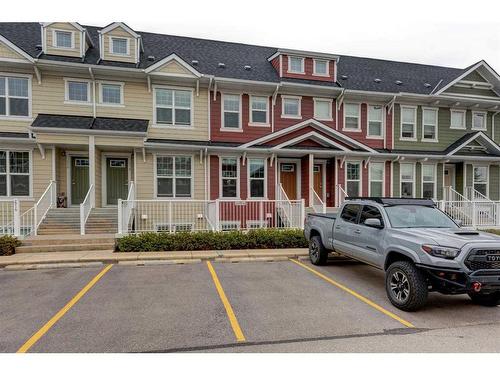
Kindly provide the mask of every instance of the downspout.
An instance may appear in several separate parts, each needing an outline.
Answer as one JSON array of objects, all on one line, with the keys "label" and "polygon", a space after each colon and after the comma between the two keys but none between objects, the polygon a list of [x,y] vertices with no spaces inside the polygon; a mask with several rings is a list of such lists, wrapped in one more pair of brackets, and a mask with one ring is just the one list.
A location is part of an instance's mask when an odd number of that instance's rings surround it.
[{"label": "downspout", "polygon": [[495,118],[500,112],[500,111],[495,112],[492,116],[492,140],[495,141]]},{"label": "downspout", "polygon": [[96,92],[95,77],[94,75],[91,67],[88,68],[90,76],[92,80],[93,100],[92,99],[93,113],[93,117],[96,118]]},{"label": "downspout", "polygon": [[281,83],[277,84],[276,88],[272,96],[272,104],[271,123],[271,130],[272,134],[274,132],[275,114],[275,105],[278,92],[281,85]]}]

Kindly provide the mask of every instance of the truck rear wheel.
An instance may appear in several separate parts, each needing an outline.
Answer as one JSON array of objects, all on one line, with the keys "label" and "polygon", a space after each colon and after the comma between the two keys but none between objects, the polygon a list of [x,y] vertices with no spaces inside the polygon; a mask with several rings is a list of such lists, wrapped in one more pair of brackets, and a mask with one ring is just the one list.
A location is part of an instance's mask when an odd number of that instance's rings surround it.
[{"label": "truck rear wheel", "polygon": [[310,239],[309,246],[309,255],[311,263],[315,265],[324,265],[327,263],[328,253],[324,246],[320,237],[319,236],[315,236]]},{"label": "truck rear wheel", "polygon": [[396,307],[405,311],[413,311],[417,310],[426,304],[428,293],[428,287],[425,275],[411,262],[407,261],[397,261],[390,265],[386,272],[386,292],[391,303]]},{"label": "truck rear wheel", "polygon": [[500,303],[500,292],[496,292],[489,294],[481,294],[470,292],[468,294],[472,301],[476,304],[484,306],[494,307],[499,305]]}]

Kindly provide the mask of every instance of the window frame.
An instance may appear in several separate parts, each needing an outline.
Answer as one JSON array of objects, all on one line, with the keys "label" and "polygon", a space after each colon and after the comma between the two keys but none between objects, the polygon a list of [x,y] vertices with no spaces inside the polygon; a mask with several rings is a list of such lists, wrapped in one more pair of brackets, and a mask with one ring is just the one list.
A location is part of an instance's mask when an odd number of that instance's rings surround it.
[{"label": "window frame", "polygon": [[[75,45],[75,31],[70,30],[58,29],[52,29],[52,45],[51,47],[55,49],[68,50],[72,50],[76,48]],[[70,33],[71,35],[71,47],[58,46],[57,43],[57,33]]]},{"label": "window frame", "polygon": [[[124,82],[108,81],[100,81],[98,82],[99,86],[99,103],[97,103],[101,106],[122,107],[124,106]],[[120,86],[120,103],[109,103],[103,102],[103,86],[106,86],[104,85],[109,85]]]},{"label": "window frame", "polygon": [[[314,97],[313,100],[313,118],[318,120],[329,121],[333,121],[333,111],[332,106],[333,100],[331,99]],[[319,102],[328,103],[329,109],[329,116],[325,118],[320,117],[317,115],[316,108],[316,104]]]},{"label": "window frame", "polygon": [[[269,105],[270,97],[265,95],[255,95],[251,94],[250,96],[249,94],[249,121],[248,125],[250,126],[259,127],[270,127],[270,121],[269,117],[270,107]],[[266,98],[266,122],[264,123],[257,122],[253,122],[253,118],[252,114],[254,110],[253,109],[252,107],[254,98]],[[255,111],[264,112],[261,110],[257,110]]]},{"label": "window frame", "polygon": [[[339,218],[343,220],[344,222],[355,225],[359,224],[359,221],[362,209],[363,209],[363,205],[362,205],[355,203],[348,203],[346,204],[345,204],[341,212],[340,213]],[[354,221],[349,221],[345,219],[343,213],[347,210],[349,206],[353,206],[358,207],[358,211],[356,217]]]},{"label": "window frame", "polygon": [[[194,129],[194,90],[193,88],[177,86],[153,85],[153,122],[152,126],[156,128],[182,129]],[[174,116],[175,106],[175,99],[173,95],[172,102],[172,124],[160,123],[157,122],[157,106],[156,91],[159,89],[178,91],[189,91],[191,94],[190,122],[190,125],[178,125],[174,123],[175,115]],[[168,108],[170,107],[162,105],[161,108]],[[187,109],[185,108],[179,108],[182,109]]]},{"label": "window frame", "polygon": [[[294,74],[300,74],[304,75],[305,73],[305,57],[303,57],[290,55],[289,54],[288,59],[287,73]],[[291,68],[291,59],[301,59],[301,70],[299,71],[292,71]]]},{"label": "window frame", "polygon": [[[361,103],[347,102],[346,104],[344,101],[343,106],[343,111],[342,109],[343,115],[343,121],[342,130],[346,132],[360,132],[362,131],[361,126]],[[357,122],[357,128],[346,128],[346,117],[353,117],[354,119],[354,116],[346,116],[346,106],[348,106],[349,105],[355,105],[358,107]]]},{"label": "window frame", "polygon": [[[6,172],[0,174],[6,176],[6,195],[0,195],[0,198],[8,199],[12,199],[29,200],[33,198],[33,150],[31,149],[2,148],[1,148],[0,147],[0,152],[6,152]],[[27,152],[29,155],[29,170],[28,174],[24,173],[10,173],[10,152]],[[29,175],[29,195],[12,195],[11,180],[12,175]]]},{"label": "window frame", "polygon": [[[384,106],[381,104],[367,104],[367,129],[366,138],[369,139],[383,139],[384,137],[385,129],[384,125],[385,123],[384,119],[385,117],[385,113]],[[370,107],[380,107],[381,114],[380,127],[380,135],[370,135],[370,122],[380,122],[377,120],[370,120]]]},{"label": "window frame", "polygon": [[[488,112],[486,111],[472,111],[472,118],[471,129],[474,130],[487,131],[488,123],[487,125]],[[480,128],[475,126],[474,121],[474,116],[478,114],[483,114],[484,116],[484,127],[482,127]]]},{"label": "window frame", "polygon": [[[267,176],[268,178],[267,169],[267,158],[261,157],[250,157],[252,158],[247,158],[246,162],[247,164],[247,185],[248,199],[267,199],[268,194],[267,183]],[[262,161],[264,166],[264,177],[260,178],[252,178],[250,173],[250,165],[253,159],[253,161],[257,160]],[[263,190],[263,196],[261,197],[253,197],[251,194],[251,181],[253,180],[262,180],[263,182],[264,189]]]},{"label": "window frame", "polygon": [[[65,77],[64,79],[63,77],[65,84],[65,97],[64,104],[81,105],[92,105],[90,84],[91,82],[90,80],[77,78],[69,78]],[[71,82],[82,83],[86,83],[87,87],[87,101],[83,101],[71,100],[69,97],[69,83]]]},{"label": "window frame", "polygon": [[[241,175],[240,164],[240,156],[224,155],[219,157],[219,199],[224,200],[240,200],[240,179]],[[237,176],[235,177],[222,177],[222,171],[223,159],[235,159],[237,168],[236,170]],[[223,197],[223,179],[227,179],[236,180],[236,197]]]},{"label": "window frame", "polygon": [[[450,109],[450,129],[454,129],[465,130],[467,126],[466,123],[466,110],[452,109]],[[463,123],[461,127],[453,126],[453,113],[461,113],[463,116]]]},{"label": "window frame", "polygon": [[[302,98],[303,97],[299,96],[283,95],[285,96],[281,96],[282,111],[281,112],[281,118],[292,119],[302,119],[302,113],[301,109],[302,103]],[[298,114],[296,115],[291,115],[285,114],[284,109],[285,111],[285,101],[287,100],[297,100],[298,102]]]},{"label": "window frame", "polygon": [[[122,56],[127,57],[125,56],[130,56],[130,38],[126,37],[116,36],[109,36],[109,54],[111,55],[118,56]],[[126,40],[126,53],[120,53],[114,52],[114,39],[117,39]]]},{"label": "window frame", "polygon": [[[422,128],[421,141],[424,142],[431,142],[435,143],[439,142],[438,139],[439,116],[439,108],[431,107],[422,107]],[[425,123],[425,114],[424,116],[425,111],[431,111],[435,113],[435,117],[436,121],[435,124]],[[424,132],[426,126],[434,126],[435,131],[434,134],[434,138],[424,138],[425,134]]]},{"label": "window frame", "polygon": [[[372,196],[371,187],[371,183],[374,182],[382,182],[381,197],[385,196],[385,167],[385,161],[376,161],[374,162],[370,162],[368,166],[368,196],[370,197]],[[378,164],[382,165],[382,180],[373,180],[372,177],[372,172],[371,170],[372,164]]]},{"label": "window frame", "polygon": [[[220,130],[227,132],[243,132],[242,115],[242,93],[221,92],[221,119]],[[239,96],[238,122],[239,121],[238,127],[225,127],[225,117],[224,100],[226,96]],[[232,113],[237,113],[234,111],[226,111]]]},{"label": "window frame", "polygon": [[433,196],[429,199],[437,199],[437,164],[429,163],[421,163],[421,174],[420,172],[421,178],[421,195],[422,199],[424,197],[424,193],[423,189],[424,183],[430,183],[432,182],[426,181],[428,182],[424,181],[424,175],[423,170],[424,172],[424,166],[432,166],[434,170],[432,184],[433,184]]},{"label": "window frame", "polygon": [[[0,114],[0,119],[19,120],[30,120],[32,117],[32,75],[27,74],[23,74],[9,73],[0,71],[0,77],[5,77],[5,94],[1,96],[5,98],[6,112],[5,114]],[[26,116],[20,115],[11,115],[10,112],[9,100],[12,96],[9,95],[8,82],[9,78],[20,78],[28,80],[28,98],[13,96],[13,98],[24,99],[28,99],[28,113]]]},{"label": "window frame", "polygon": [[[358,182],[358,192],[357,197],[363,196],[362,195],[362,190],[363,192],[362,186],[362,182],[363,178],[362,173],[363,175],[362,168],[362,161],[352,160],[346,160],[344,166],[344,175],[345,187],[345,191],[348,192],[348,186],[347,186],[349,181],[354,181]],[[347,165],[350,164],[357,164],[359,167],[359,179],[357,180],[348,180],[347,176],[348,170]]]},{"label": "window frame", "polygon": [[[194,197],[194,188],[195,180],[194,161],[195,157],[191,154],[173,154],[155,153],[154,156],[154,195],[155,199],[162,200],[192,200]],[[183,176],[178,177],[185,179],[189,178],[191,180],[190,185],[190,197],[176,197],[176,185],[175,164],[177,157],[189,157],[191,160],[191,174],[189,177]],[[159,157],[169,157],[173,158],[172,175],[171,177],[167,176],[158,176],[158,166],[157,162]],[[158,196],[158,178],[172,178],[172,197],[162,197]]]},{"label": "window frame", "polygon": [[[416,192],[415,180],[416,178],[416,164],[414,163],[400,163],[399,168],[399,196],[402,197],[402,186],[403,182],[412,182],[412,193],[411,198],[415,198]],[[402,176],[402,170],[401,166],[404,165],[410,165],[412,168],[412,180],[405,180],[403,181]]]},{"label": "window frame", "polygon": [[478,191],[475,187],[476,183],[474,170],[477,168],[486,168],[486,180],[487,181],[478,183],[486,186],[486,192],[485,196],[489,198],[489,194],[490,174],[490,169],[489,165],[485,165],[473,164],[472,167],[472,188],[477,191]]},{"label": "window frame", "polygon": [[[418,107],[416,106],[405,105],[401,105],[400,108],[400,141],[417,141],[417,115]],[[403,110],[405,109],[409,109],[413,110],[414,114],[413,119],[413,137],[403,137]],[[410,123],[406,123],[404,124],[408,124]]]},{"label": "window frame", "polygon": [[[330,61],[325,59],[318,59],[314,58],[313,61],[313,76],[324,77],[329,77],[330,75]],[[326,64],[326,72],[325,74],[319,73],[317,72],[316,67],[316,63],[319,62],[325,62]]]}]

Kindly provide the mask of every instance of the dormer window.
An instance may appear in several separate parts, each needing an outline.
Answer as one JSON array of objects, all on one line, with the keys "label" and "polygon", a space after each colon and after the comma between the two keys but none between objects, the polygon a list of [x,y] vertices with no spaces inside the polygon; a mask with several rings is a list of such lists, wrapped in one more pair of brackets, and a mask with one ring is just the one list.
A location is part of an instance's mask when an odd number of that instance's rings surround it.
[{"label": "dormer window", "polygon": [[288,73],[304,74],[305,70],[304,69],[304,58],[300,57],[289,56],[288,59]]},{"label": "dormer window", "polygon": [[59,48],[63,48],[70,49],[74,48],[74,43],[73,32],[70,31],[54,30],[54,34],[53,38],[54,42],[54,47]]},{"label": "dormer window", "polygon": [[123,38],[111,37],[111,53],[115,55],[128,55],[130,54],[129,49],[129,39],[127,38]]},{"label": "dormer window", "polygon": [[322,60],[314,59],[314,62],[313,75],[320,76],[329,76],[329,61],[325,60]]}]

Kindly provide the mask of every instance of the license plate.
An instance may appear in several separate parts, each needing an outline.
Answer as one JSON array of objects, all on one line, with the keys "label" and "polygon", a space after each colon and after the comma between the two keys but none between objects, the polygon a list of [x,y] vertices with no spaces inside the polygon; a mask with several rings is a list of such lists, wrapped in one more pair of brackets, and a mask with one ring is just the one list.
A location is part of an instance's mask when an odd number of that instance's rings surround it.
[{"label": "license plate", "polygon": [[486,261],[491,262],[500,262],[500,255],[487,255],[486,257]]}]

